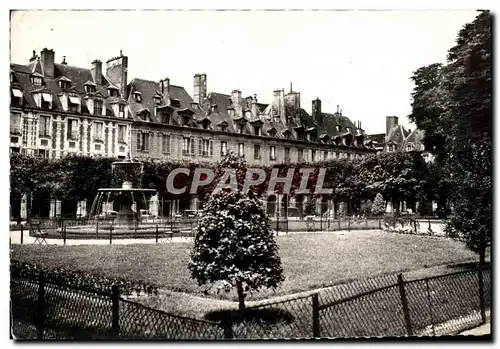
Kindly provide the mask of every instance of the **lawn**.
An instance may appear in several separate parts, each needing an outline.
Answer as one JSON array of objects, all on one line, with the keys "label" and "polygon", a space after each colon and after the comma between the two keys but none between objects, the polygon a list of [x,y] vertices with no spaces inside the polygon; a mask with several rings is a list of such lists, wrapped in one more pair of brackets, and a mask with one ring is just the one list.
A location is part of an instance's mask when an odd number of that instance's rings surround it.
[{"label": "lawn", "polygon": [[[251,295],[248,300],[255,300],[304,291],[327,286],[351,280],[372,277],[378,275],[418,269],[449,263],[476,260],[477,255],[468,250],[462,243],[446,239],[420,236],[391,234],[377,231],[354,231],[344,234],[295,234],[277,237],[286,280],[276,291],[266,290]],[[75,269],[117,277],[122,277],[154,284],[171,291],[185,292],[195,296],[206,296],[203,291],[190,277],[187,266],[191,244],[187,242],[150,245],[116,245],[68,246],[12,245],[11,258],[39,263],[49,266]],[[221,299],[234,299],[235,295],[222,293],[211,296]]]}]

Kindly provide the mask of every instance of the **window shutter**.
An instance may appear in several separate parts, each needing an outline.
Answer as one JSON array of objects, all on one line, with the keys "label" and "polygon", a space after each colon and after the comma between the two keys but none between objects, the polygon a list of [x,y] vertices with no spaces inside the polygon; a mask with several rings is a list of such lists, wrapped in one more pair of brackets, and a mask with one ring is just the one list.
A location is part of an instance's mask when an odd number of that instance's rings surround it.
[{"label": "window shutter", "polygon": [[147,150],[145,151],[149,150],[149,135],[150,137],[149,133],[146,133],[145,136],[145,143],[144,150]]},{"label": "window shutter", "polygon": [[201,156],[203,153],[203,141],[200,137],[199,139],[199,155]]},{"label": "window shutter", "polygon": [[141,150],[141,134],[139,131],[137,134],[137,150]]},{"label": "window shutter", "polygon": [[191,154],[194,155],[195,153],[195,143],[194,138],[191,138]]},{"label": "window shutter", "polygon": [[210,140],[210,145],[209,145],[210,147],[209,152],[210,156],[213,156],[213,142],[214,141]]}]

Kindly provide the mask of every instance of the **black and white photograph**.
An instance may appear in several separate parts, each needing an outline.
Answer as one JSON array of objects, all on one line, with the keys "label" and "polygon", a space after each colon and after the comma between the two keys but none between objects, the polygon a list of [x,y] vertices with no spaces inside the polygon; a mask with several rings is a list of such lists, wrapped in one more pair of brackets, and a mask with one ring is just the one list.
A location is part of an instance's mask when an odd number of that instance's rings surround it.
[{"label": "black and white photograph", "polygon": [[9,137],[9,153],[4,162],[9,224],[9,341],[151,341],[362,340],[491,341],[492,293],[493,127],[492,90],[493,12],[486,9],[237,9],[11,9],[9,13]]}]

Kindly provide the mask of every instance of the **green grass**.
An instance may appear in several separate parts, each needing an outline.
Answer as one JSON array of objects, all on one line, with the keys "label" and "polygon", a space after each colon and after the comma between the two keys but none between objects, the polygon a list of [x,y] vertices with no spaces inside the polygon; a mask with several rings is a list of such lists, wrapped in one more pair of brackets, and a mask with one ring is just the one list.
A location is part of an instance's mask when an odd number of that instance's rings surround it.
[{"label": "green grass", "polygon": [[[264,290],[249,296],[248,300],[255,300],[309,290],[351,280],[372,277],[377,275],[418,269],[441,264],[477,259],[477,255],[469,251],[462,243],[446,239],[420,236],[402,235],[373,231],[359,231],[343,234],[296,234],[277,237],[286,280],[276,291]],[[191,277],[187,268],[191,243],[171,243],[151,245],[111,245],[64,246],[12,245],[11,258],[39,263],[49,266],[75,269],[112,276],[144,281],[174,291],[184,292],[199,296],[206,296],[203,291]],[[215,298],[235,300],[235,294],[222,293],[210,295]]]}]

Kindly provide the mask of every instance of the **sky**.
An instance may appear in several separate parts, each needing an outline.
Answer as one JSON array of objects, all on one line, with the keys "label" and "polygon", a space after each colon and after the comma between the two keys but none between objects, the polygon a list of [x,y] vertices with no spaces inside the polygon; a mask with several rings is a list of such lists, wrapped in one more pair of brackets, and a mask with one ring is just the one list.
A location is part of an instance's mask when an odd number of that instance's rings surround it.
[{"label": "sky", "polygon": [[164,11],[62,11],[13,11],[10,24],[10,62],[27,64],[34,50],[38,53],[44,48],[54,49],[56,63],[60,63],[65,55],[69,66],[89,67],[94,58],[104,62],[122,52],[129,57],[128,81],[135,77],[156,81],[169,76],[172,85],[182,86],[193,96],[193,74],[207,73],[207,91],[230,94],[233,89],[241,90],[243,96],[257,94],[259,102],[270,103],[274,89],[283,88],[288,92],[292,81],[294,91],[301,92],[301,106],[310,113],[312,99],[321,98],[323,111],[334,113],[338,107],[353,121],[361,121],[362,127],[368,134],[385,132],[385,116],[394,115],[399,116],[399,123],[413,129],[407,117],[411,111],[412,73],[419,67],[437,62],[445,63],[448,49],[453,46],[459,30],[478,15],[476,11],[459,10],[335,11]]}]

